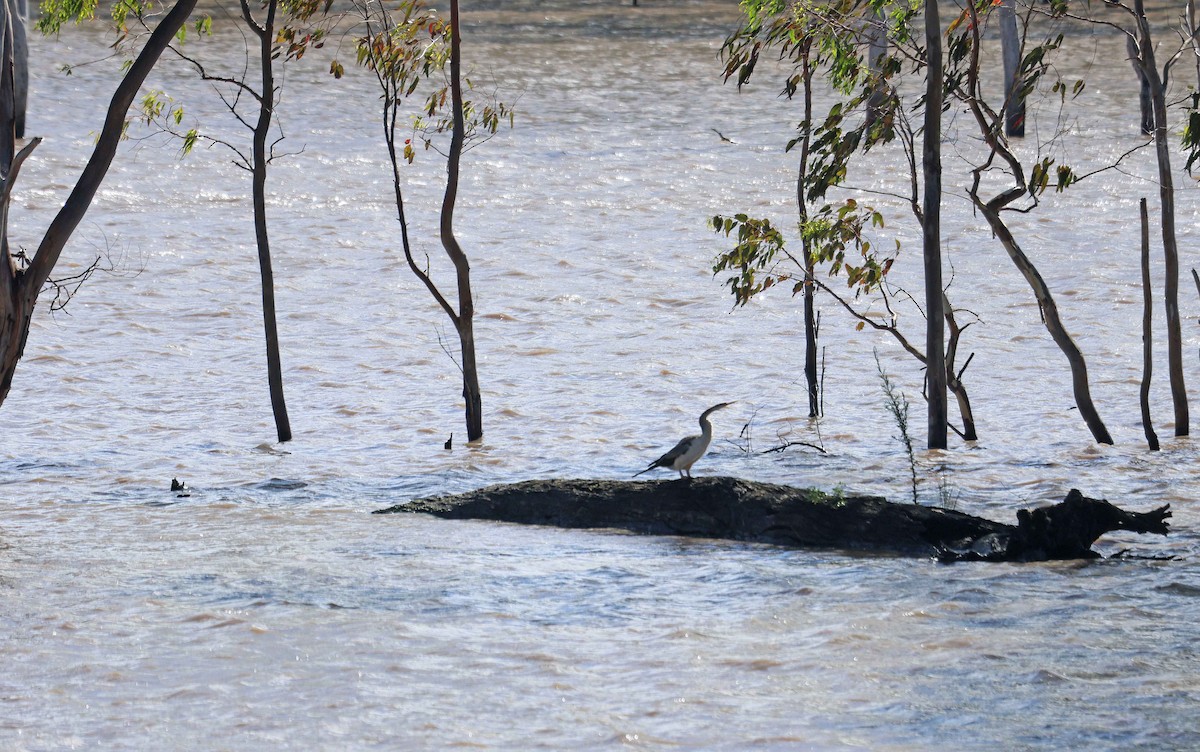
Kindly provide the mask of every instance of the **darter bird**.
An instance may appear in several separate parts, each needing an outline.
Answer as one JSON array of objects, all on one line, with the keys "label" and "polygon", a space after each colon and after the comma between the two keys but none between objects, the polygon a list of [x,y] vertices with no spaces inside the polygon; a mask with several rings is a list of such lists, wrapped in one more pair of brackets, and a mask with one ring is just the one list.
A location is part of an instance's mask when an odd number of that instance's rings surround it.
[{"label": "darter bird", "polygon": [[731,402],[724,402],[710,407],[701,414],[699,421],[702,430],[701,434],[685,437],[676,446],[653,462],[645,469],[634,475],[636,477],[652,469],[660,467],[678,471],[682,479],[685,475],[691,479],[690,467],[704,455],[712,439],[713,426],[709,420],[709,414],[735,403]]}]

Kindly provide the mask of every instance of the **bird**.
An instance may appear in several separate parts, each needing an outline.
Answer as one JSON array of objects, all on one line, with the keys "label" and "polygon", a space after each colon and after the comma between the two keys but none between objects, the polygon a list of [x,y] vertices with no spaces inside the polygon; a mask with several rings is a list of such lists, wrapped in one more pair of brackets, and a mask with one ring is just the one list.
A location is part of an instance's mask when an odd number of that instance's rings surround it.
[{"label": "bird", "polygon": [[700,415],[699,422],[702,431],[700,435],[687,436],[683,439],[673,448],[660,457],[643,470],[633,475],[636,477],[652,469],[660,467],[678,471],[681,479],[685,477],[691,478],[690,467],[704,455],[712,439],[713,426],[709,420],[709,415],[734,403],[730,401],[711,406]]}]

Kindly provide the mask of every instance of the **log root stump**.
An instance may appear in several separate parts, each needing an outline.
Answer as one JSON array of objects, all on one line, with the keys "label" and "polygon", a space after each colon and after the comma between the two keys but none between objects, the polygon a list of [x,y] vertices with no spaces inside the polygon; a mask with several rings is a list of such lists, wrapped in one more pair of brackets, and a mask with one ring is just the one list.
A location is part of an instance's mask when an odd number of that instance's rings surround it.
[{"label": "log root stump", "polygon": [[1127,512],[1103,500],[1086,498],[1076,489],[1055,506],[1020,511],[1015,526],[936,507],[892,503],[879,496],[852,496],[724,477],[658,481],[538,480],[492,486],[463,494],[421,499],[379,510],[374,513],[422,513],[448,519],[473,519],[585,529],[619,529],[637,533],[737,540],[800,548],[819,548],[910,556],[931,556],[943,561],[1036,561],[1098,557],[1090,546],[1104,533],[1117,530],[1166,534],[1169,505],[1146,513]]}]

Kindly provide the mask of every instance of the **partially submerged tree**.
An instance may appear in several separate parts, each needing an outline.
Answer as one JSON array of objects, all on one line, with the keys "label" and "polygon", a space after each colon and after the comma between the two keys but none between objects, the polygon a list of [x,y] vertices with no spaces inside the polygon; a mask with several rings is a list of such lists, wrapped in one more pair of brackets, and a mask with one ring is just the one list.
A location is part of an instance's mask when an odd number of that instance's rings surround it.
[{"label": "partially submerged tree", "polygon": [[1164,65],[1160,74],[1154,50],[1154,42],[1146,15],[1143,0],[1133,0],[1132,9],[1119,3],[1107,3],[1132,13],[1135,29],[1132,35],[1137,54],[1134,60],[1148,88],[1154,119],[1154,140],[1160,199],[1160,223],[1165,271],[1164,302],[1166,313],[1168,352],[1168,372],[1173,402],[1176,437],[1189,435],[1189,408],[1183,366],[1181,320],[1179,310],[1179,254],[1176,230],[1175,192],[1167,124],[1166,90],[1170,67],[1177,58],[1174,54]]},{"label": "partially submerged tree", "polygon": [[[864,326],[890,332],[927,370],[929,447],[946,447],[946,389],[956,394],[964,427],[957,432],[969,441],[977,438],[969,400],[953,360],[963,329],[947,301],[941,277],[939,214],[940,196],[940,62],[928,78],[935,100],[924,129],[914,128],[892,80],[904,70],[921,71],[927,53],[941,61],[940,47],[929,52],[913,42],[912,25],[920,6],[892,6],[880,1],[841,0],[827,3],[745,2],[745,23],[723,46],[726,80],[735,76],[740,87],[751,79],[764,52],[775,51],[795,67],[783,90],[787,96],[804,93],[805,116],[788,148],[801,147],[797,197],[801,251],[799,258],[786,251],[784,236],[769,221],[742,214],[714,217],[713,227],[728,236],[737,230],[738,245],[718,258],[713,272],[736,271],[727,281],[739,305],[768,288],[804,273],[792,291],[805,293],[807,342],[813,342],[814,319],[807,315],[811,292],[820,288],[831,295]],[[825,201],[831,191],[844,187],[854,157],[896,140],[900,142],[908,169],[902,187],[871,188],[904,200],[922,227],[926,251],[925,306],[917,306],[927,318],[926,347],[914,348],[898,327],[888,296],[886,278],[896,257],[878,253],[868,235],[883,225],[883,214],[851,197],[810,212],[809,205]],[[833,274],[843,273],[854,299],[877,292],[890,317],[882,324],[814,275],[818,264]],[[838,96],[822,121],[812,116],[813,69],[821,70]],[[932,13],[927,34],[940,41],[938,20]],[[920,167],[917,161],[917,133],[925,132]],[[806,371],[815,358],[814,346],[806,348]],[[922,108],[925,98],[911,106]]]},{"label": "partially submerged tree", "polygon": [[[420,0],[404,0],[395,14],[374,2],[357,3],[366,33],[357,42],[357,62],[375,74],[381,90],[383,129],[391,166],[401,243],[409,268],[451,320],[459,337],[465,416],[469,442],[482,438],[482,409],[474,334],[474,308],[469,261],[454,233],[454,215],[458,193],[462,154],[476,137],[485,138],[496,132],[502,119],[512,121],[512,110],[498,103],[479,106],[465,99],[463,90],[471,85],[462,72],[459,3],[451,0],[449,20],[440,17]],[[416,152],[413,139],[422,141],[426,149],[435,148],[435,135],[448,132],[450,136],[447,157],[447,175],[439,222],[440,242],[454,269],[456,293],[453,301],[434,280],[426,255],[422,265],[413,246],[405,209],[401,162],[413,162]],[[447,73],[444,83],[429,94],[419,116],[408,122],[400,118],[407,100],[433,76]],[[340,76],[343,69],[335,60],[331,72]],[[408,139],[402,129],[411,122]]]},{"label": "partially submerged tree", "polygon": [[[249,150],[227,139],[205,135],[194,129],[183,131],[177,127],[182,119],[183,108],[151,92],[143,101],[143,111],[148,122],[153,121],[183,140],[185,155],[197,142],[204,141],[227,148],[234,156],[233,164],[251,174],[253,215],[260,277],[269,392],[279,443],[291,440],[292,434],[283,387],[282,363],[277,322],[273,270],[266,207],[268,168],[277,156],[276,147],[284,139],[274,114],[282,96],[276,69],[284,60],[301,57],[309,47],[320,47],[325,34],[324,29],[312,25],[314,18],[323,17],[329,8],[329,0],[262,0],[257,17],[248,0],[240,0],[234,19],[244,25],[253,41],[253,48],[248,48],[244,66],[235,74],[219,73],[190,51],[185,51],[182,37],[170,50],[190,65],[203,80],[211,84],[232,116],[252,134]],[[259,81],[257,88],[250,80],[253,58],[257,58]],[[206,19],[199,29],[208,32],[211,28]]]},{"label": "partially submerged tree", "polygon": [[[196,4],[196,0],[180,0],[162,18],[124,74],[114,93],[91,155],[70,194],[44,234],[35,252],[28,259],[14,254],[9,235],[9,210],[21,165],[41,142],[40,138],[31,139],[18,152],[15,147],[15,115],[12,38],[9,14],[5,13],[2,21],[4,42],[0,60],[0,405],[10,392],[15,370],[23,353],[39,294],[48,282],[65,246],[82,220],[114,159],[125,128],[127,115],[142,84],[176,33],[183,27]],[[70,16],[60,8],[58,13],[45,17],[43,28],[53,33]],[[145,9],[123,6],[123,12],[141,14]],[[87,9],[74,8],[76,16]]]},{"label": "partially submerged tree", "polygon": [[[995,6],[988,2],[971,3],[950,27],[948,49],[952,67],[947,73],[947,88],[967,109],[985,146],[985,155],[972,170],[968,196],[1035,294],[1046,329],[1067,359],[1071,370],[1073,394],[1081,415],[1097,443],[1112,444],[1112,439],[1091,397],[1086,362],[1082,353],[1065,327],[1048,284],[1016,238],[1004,218],[1006,212],[1027,212],[1037,205],[1040,196],[1048,187],[1054,161],[1047,157],[1027,171],[1024,163],[1011,148],[1003,127],[1006,106],[1015,99],[1007,95],[1001,108],[992,107],[981,79],[983,71],[980,54],[983,29]],[[1063,37],[1059,33],[1030,48],[1026,42],[1026,52],[1019,70],[1021,92],[1032,91],[1041,79],[1051,72],[1049,55],[1061,46]],[[1055,170],[1057,190],[1063,190],[1081,178],[1068,167],[1059,164]],[[1008,187],[989,197],[983,176],[998,173],[1007,178]],[[1023,35],[1027,40],[1028,18],[1026,14]],[[1055,89],[1065,91],[1063,82],[1055,82]],[[1080,82],[1073,89],[1077,92],[1083,89]]]},{"label": "partially submerged tree", "polygon": [[942,266],[940,228],[942,191],[941,126],[943,96],[942,32],[936,0],[926,0],[924,17],[925,39],[924,61],[926,81],[924,104],[924,126],[922,130],[922,159],[923,199],[921,219],[922,232],[927,333],[925,351],[927,369],[928,445],[930,449],[945,449],[947,445],[947,376],[945,364]]}]

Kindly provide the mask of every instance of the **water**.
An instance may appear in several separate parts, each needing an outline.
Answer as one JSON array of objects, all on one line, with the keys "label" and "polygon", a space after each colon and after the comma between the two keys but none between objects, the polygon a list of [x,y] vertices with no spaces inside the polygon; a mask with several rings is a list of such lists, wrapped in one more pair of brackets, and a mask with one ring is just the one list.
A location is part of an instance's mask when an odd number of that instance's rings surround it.
[{"label": "water", "polygon": [[[715,56],[733,4],[488,4],[480,7],[467,55],[478,79],[519,94],[518,126],[469,153],[458,226],[475,274],[486,439],[465,448],[449,325],[402,264],[372,90],[364,77],[329,81],[324,57],[290,69],[282,109],[291,157],[273,167],[270,211],[287,396],[296,440],[275,446],[264,377],[248,180],[217,146],[178,162],[175,145],[156,138],[128,143],[58,270],[63,276],[107,250],[122,273],[94,277],[63,313],[40,309],[4,415],[6,440],[0,458],[0,748],[7,749],[783,749],[1193,749],[1200,745],[1196,445],[1171,438],[1164,363],[1158,363],[1153,405],[1165,452],[1144,451],[1136,399],[1140,369],[1136,198],[1154,194],[1146,156],[1055,197],[1019,226],[1089,360],[1098,406],[1118,444],[1096,447],[1072,407],[1064,362],[1041,327],[1031,293],[960,199],[947,201],[945,234],[957,275],[951,297],[979,315],[963,346],[978,353],[967,374],[982,441],[922,455],[922,500],[934,503],[940,462],[959,509],[999,519],[1077,488],[1135,510],[1172,503],[1175,531],[1167,538],[1107,535],[1099,547],[1177,559],[963,566],[723,543],[368,514],[403,499],[534,477],[627,477],[685,433],[705,406],[733,398],[740,404],[717,415],[718,441],[696,471],[906,497],[908,468],[883,405],[871,349],[915,403],[922,376],[891,341],[863,332],[825,303],[827,414],[818,431],[804,417],[800,305],[779,293],[736,311],[708,268],[724,243],[704,226],[713,213],[746,210],[790,223],[793,161],[780,151],[799,115],[765,83],[739,94],[719,84]],[[113,66],[57,70],[103,54],[99,30],[73,29],[57,43],[35,39],[30,131],[48,137],[21,174],[13,240],[32,247],[86,158]],[[1085,40],[1090,117],[1055,147],[1079,169],[1135,145],[1132,78],[1103,38]],[[415,237],[446,280],[435,237],[438,161],[423,153],[411,174]],[[165,65],[153,79],[216,132],[241,137],[185,68]],[[1181,178],[1182,265],[1192,267],[1198,194]],[[1187,284],[1182,296],[1188,381],[1197,384],[1197,306]],[[759,453],[785,439],[822,443],[830,452]],[[913,247],[905,247],[895,279],[917,290]],[[882,157],[855,177],[865,185],[891,168]],[[913,228],[897,212],[889,228],[911,243]],[[188,498],[167,491],[172,476],[190,483]],[[951,144],[970,149],[965,130],[951,126]],[[902,307],[903,320],[920,334],[920,316]]]}]

